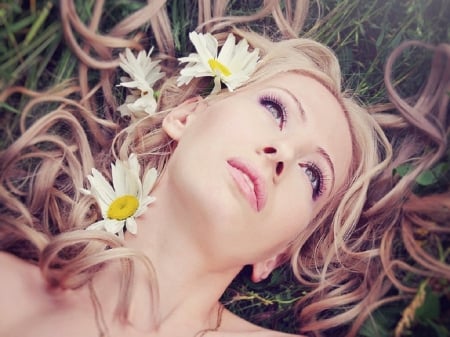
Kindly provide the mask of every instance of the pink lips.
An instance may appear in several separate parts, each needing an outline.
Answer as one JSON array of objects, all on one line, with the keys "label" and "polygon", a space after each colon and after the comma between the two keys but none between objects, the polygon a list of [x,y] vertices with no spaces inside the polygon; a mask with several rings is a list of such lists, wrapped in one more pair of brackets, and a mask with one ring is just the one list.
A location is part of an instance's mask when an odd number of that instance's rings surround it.
[{"label": "pink lips", "polygon": [[237,184],[240,190],[244,196],[248,201],[253,209],[259,212],[263,209],[266,202],[266,195],[265,191],[264,182],[260,174],[256,170],[248,164],[238,159],[231,159],[226,162],[230,165],[229,170],[233,178]]}]

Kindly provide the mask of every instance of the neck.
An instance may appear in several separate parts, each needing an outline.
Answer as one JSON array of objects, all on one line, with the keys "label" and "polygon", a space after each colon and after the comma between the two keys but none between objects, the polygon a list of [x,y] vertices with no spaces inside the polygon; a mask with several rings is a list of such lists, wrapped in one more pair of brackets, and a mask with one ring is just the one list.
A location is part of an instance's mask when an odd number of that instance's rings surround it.
[{"label": "neck", "polygon": [[[153,317],[158,328],[166,325],[192,327],[193,331],[215,327],[219,305],[219,299],[227,287],[243,266],[235,266],[210,254],[201,244],[208,239],[200,236],[202,231],[194,228],[201,228],[197,222],[202,219],[188,219],[179,215],[184,214],[164,191],[159,189],[153,193],[157,198],[156,202],[149,207],[145,214],[138,219],[138,232],[136,236],[126,234],[127,246],[142,252],[149,258],[153,267],[156,281],[151,283],[157,294],[157,300],[150,301],[148,274],[142,263],[136,262],[136,273],[133,298],[131,304],[131,322],[143,328],[148,328],[149,317]],[[154,308],[152,313],[152,306],[156,303]]]}]

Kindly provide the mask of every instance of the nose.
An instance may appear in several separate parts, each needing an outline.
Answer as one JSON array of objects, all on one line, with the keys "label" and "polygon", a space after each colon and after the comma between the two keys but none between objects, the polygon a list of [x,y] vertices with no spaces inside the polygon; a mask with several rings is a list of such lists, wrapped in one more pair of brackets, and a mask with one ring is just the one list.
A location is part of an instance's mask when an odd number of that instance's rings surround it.
[{"label": "nose", "polygon": [[279,144],[263,147],[262,151],[274,164],[274,172],[277,177],[281,176],[286,166],[286,163],[294,158],[294,151],[286,145]]},{"label": "nose", "polygon": [[278,152],[276,148],[271,146],[270,146],[263,148],[263,152],[268,155],[268,157],[275,161],[275,174],[279,177],[282,173],[284,169],[284,165],[283,161],[279,160],[278,159]]}]

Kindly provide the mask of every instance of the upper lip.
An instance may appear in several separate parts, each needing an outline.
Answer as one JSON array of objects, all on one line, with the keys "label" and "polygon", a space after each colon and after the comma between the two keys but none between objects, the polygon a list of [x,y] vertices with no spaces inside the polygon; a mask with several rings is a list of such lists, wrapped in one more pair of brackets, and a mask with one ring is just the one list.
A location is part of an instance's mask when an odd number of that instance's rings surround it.
[{"label": "upper lip", "polygon": [[266,202],[266,190],[264,180],[261,175],[256,168],[249,164],[249,163],[237,158],[232,158],[226,162],[231,166],[239,170],[249,178],[253,185],[253,188],[255,195],[257,207],[257,212],[261,211],[264,207]]}]

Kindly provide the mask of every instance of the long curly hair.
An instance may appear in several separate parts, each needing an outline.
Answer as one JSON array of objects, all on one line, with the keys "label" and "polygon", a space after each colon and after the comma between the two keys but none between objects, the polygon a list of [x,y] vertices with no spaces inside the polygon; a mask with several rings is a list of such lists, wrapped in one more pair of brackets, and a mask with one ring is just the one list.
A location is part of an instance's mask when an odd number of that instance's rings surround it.
[{"label": "long curly hair", "polygon": [[[396,297],[384,298],[392,284],[408,293],[416,291],[414,286],[404,284],[399,276],[403,270],[450,279],[449,266],[427,252],[413,239],[416,226],[435,232],[449,232],[448,228],[432,225],[429,219],[438,215],[442,219],[450,204],[448,194],[419,198],[411,192],[416,177],[442,157],[446,148],[448,94],[450,79],[450,49],[449,45],[431,46],[411,41],[400,46],[386,62],[386,85],[392,104],[385,109],[366,107],[341,86],[341,74],[336,56],[330,49],[310,39],[299,38],[307,15],[308,2],[289,3],[284,12],[277,1],[269,1],[252,16],[225,16],[228,1],[198,1],[198,30],[211,31],[222,45],[229,32],[247,40],[251,47],[260,49],[261,61],[245,87],[265,81],[281,72],[296,72],[312,77],[322,83],[340,102],[350,126],[353,146],[353,160],[346,184],[293,243],[290,252],[292,268],[296,277],[311,289],[297,304],[300,332],[318,336],[328,329],[351,323],[348,336],[354,336],[373,310]],[[120,22],[106,34],[96,33],[102,13],[102,1],[97,2],[89,26],[80,21],[73,1],[60,1],[62,24],[67,42],[80,61],[78,79],[43,93],[34,92],[21,87],[11,87],[0,94],[0,103],[18,93],[31,97],[21,116],[21,136],[0,154],[0,248],[38,265],[49,285],[72,290],[87,284],[106,262],[120,260],[124,269],[117,315],[122,321],[128,321],[128,312],[132,291],[134,263],[140,260],[149,270],[149,283],[154,292],[153,305],[158,301],[151,262],[140,252],[127,248],[125,242],[112,234],[83,230],[101,216],[94,199],[80,193],[92,168],[96,168],[109,178],[109,165],[115,158],[126,159],[131,152],[136,153],[144,170],[155,167],[162,172],[173,150],[173,144],[161,128],[162,119],[173,108],[190,98],[202,94],[209,84],[208,79],[195,79],[181,88],[175,84],[179,68],[165,1],[153,1]],[[118,105],[114,86],[118,61],[114,52],[127,47],[139,50],[145,47],[137,28],[149,24],[166,77],[159,84],[158,114],[128,124],[115,113]],[[414,102],[400,98],[390,80],[393,64],[403,50],[412,45],[433,49],[435,55],[427,83]],[[269,16],[280,32],[272,39],[250,30],[244,25]],[[399,232],[409,254],[420,265],[414,267],[396,258],[391,242]],[[408,162],[415,168],[403,178],[393,174],[394,168]],[[43,107],[50,111],[31,124],[27,118],[30,112]],[[99,81],[94,86],[89,80],[89,72],[93,69],[99,73]],[[218,100],[231,93],[222,92],[205,99]]]}]

